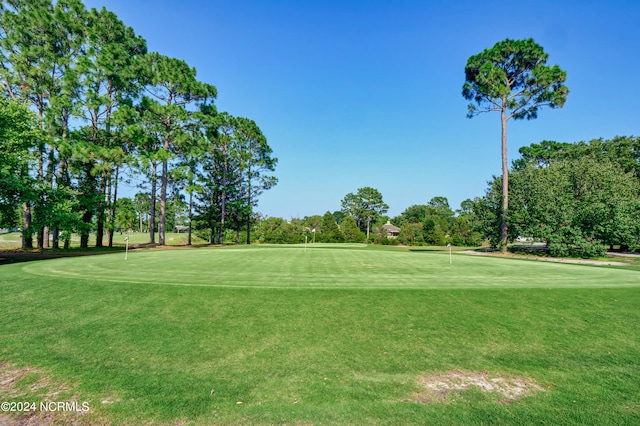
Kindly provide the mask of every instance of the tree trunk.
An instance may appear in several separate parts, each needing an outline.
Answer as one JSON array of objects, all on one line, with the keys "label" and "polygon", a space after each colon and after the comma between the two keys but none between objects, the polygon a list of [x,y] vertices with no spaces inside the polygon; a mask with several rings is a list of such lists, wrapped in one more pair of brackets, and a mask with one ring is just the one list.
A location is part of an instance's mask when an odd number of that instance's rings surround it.
[{"label": "tree trunk", "polygon": [[190,190],[189,195],[189,220],[188,227],[189,225],[188,234],[188,241],[187,243],[190,247],[192,244],[192,220],[193,200],[193,190]]},{"label": "tree trunk", "polygon": [[165,235],[166,213],[167,188],[168,184],[168,163],[165,159],[162,164],[161,188],[160,189],[160,210],[158,227],[159,239],[159,245],[165,245]]},{"label": "tree trunk", "polygon": [[60,231],[58,227],[56,226],[53,230],[52,244],[52,248],[55,249],[59,249],[59,235]]},{"label": "tree trunk", "polygon": [[249,212],[247,216],[247,229],[246,244],[249,245],[251,244],[251,213]]},{"label": "tree trunk", "polygon": [[249,169],[248,181],[247,184],[248,188],[247,197],[248,201],[247,220],[247,236],[246,241],[247,245],[251,245],[251,214],[252,210],[251,199],[251,169]]},{"label": "tree trunk", "polygon": [[[49,151],[47,165],[47,172],[46,176],[47,186],[49,189],[53,189],[53,185],[55,173],[55,151],[53,145],[49,145]],[[49,222],[43,226],[42,234],[43,232],[43,248],[50,248],[49,239],[50,231]]]},{"label": "tree trunk", "polygon": [[90,161],[84,164],[85,181],[81,185],[84,195],[86,199],[81,207],[81,211],[83,211],[82,217],[82,221],[84,225],[80,231],[81,242],[80,240],[81,248],[88,248],[89,234],[91,228],[91,224],[96,204],[93,198],[97,190],[96,185],[95,178],[92,174],[92,170],[94,167],[94,163]]},{"label": "tree trunk", "polygon": [[[38,157],[38,182],[44,186],[45,182],[45,174],[44,170],[45,166],[46,150],[46,142],[40,141],[38,145],[39,154]],[[45,131],[44,120],[44,113],[45,105],[43,97],[40,94],[36,102],[38,111],[38,118],[39,128],[42,132],[43,135]],[[43,247],[43,239],[44,225],[41,220],[39,210],[36,205],[35,212],[37,221],[41,222],[36,234],[37,245],[41,250]],[[42,208],[43,201],[42,197],[44,196],[40,192],[40,208]]]},{"label": "tree trunk", "polygon": [[501,220],[501,248],[503,252],[507,252],[508,240],[508,229],[507,225],[508,203],[508,175],[507,142],[507,125],[506,110],[504,107],[501,112],[502,142],[502,192],[503,198]]},{"label": "tree trunk", "polygon": [[22,222],[22,249],[33,249],[33,241],[31,225],[31,207],[29,202],[23,203]]},{"label": "tree trunk", "polygon": [[220,205],[221,209],[220,230],[218,237],[218,244],[223,244],[224,240],[225,225],[226,207],[226,193],[227,185],[228,167],[226,157],[226,148],[225,150],[225,159],[223,169],[223,175],[222,184],[223,188],[221,196],[221,201]]},{"label": "tree trunk", "polygon": [[151,191],[150,198],[150,212],[149,223],[150,243],[153,244],[155,243],[155,226],[156,204],[156,188],[157,184],[156,179],[157,168],[157,164],[154,162],[152,165]]},{"label": "tree trunk", "polygon": [[226,203],[226,191],[223,190],[222,194],[221,205],[220,231],[218,234],[218,238],[217,243],[222,245],[223,241],[223,236],[225,227]]},{"label": "tree trunk", "polygon": [[[88,248],[89,236],[89,230],[88,228],[86,229],[81,229],[80,247],[83,248]],[[92,216],[92,212],[88,209],[86,209],[82,217],[83,223],[88,224],[92,223],[91,222]]]},{"label": "tree trunk", "polygon": [[[109,245],[109,232],[110,214],[111,206],[112,180],[110,174],[107,180],[105,194],[104,212],[103,216],[104,228],[104,237],[106,237],[106,245]],[[105,244],[103,241],[103,245]]]},{"label": "tree trunk", "polygon": [[96,238],[96,242],[95,246],[99,248],[103,246],[103,240],[105,228],[105,213],[107,193],[107,176],[103,172],[100,187],[100,200],[97,204],[97,223]]},{"label": "tree trunk", "polygon": [[[62,186],[60,185],[68,186],[68,179],[66,179],[66,175],[67,161],[60,152],[57,177],[58,187]],[[70,113],[67,109],[63,116],[62,125],[62,140],[63,142],[67,141],[68,129],[68,125]],[[57,222],[53,230],[53,249],[59,249],[60,227],[59,222],[58,224]]]},{"label": "tree trunk", "polygon": [[[45,227],[44,226],[40,226],[38,229],[37,238],[37,245],[39,249],[43,249],[44,247],[44,231]],[[39,217],[39,215],[37,215],[35,216]],[[38,211],[37,209],[36,212]]]},{"label": "tree trunk", "polygon": [[[33,249],[33,240],[32,235],[33,231],[31,227],[31,221],[32,217],[31,212],[31,207],[29,202],[25,201],[22,205],[22,228],[21,235],[22,245],[22,249]],[[28,174],[28,169],[24,172]]]},{"label": "tree trunk", "polygon": [[109,222],[110,226],[108,228],[108,246],[113,248],[113,239],[115,228],[115,221],[116,207],[118,186],[119,168],[120,167],[116,166],[115,173],[115,179],[113,187],[113,197],[111,205]]}]

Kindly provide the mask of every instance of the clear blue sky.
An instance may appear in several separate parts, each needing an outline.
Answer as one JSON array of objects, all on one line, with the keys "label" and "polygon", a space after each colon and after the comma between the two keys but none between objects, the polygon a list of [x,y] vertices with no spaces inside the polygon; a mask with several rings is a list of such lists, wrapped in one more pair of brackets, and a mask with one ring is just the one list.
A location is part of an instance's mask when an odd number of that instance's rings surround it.
[{"label": "clear blue sky", "polygon": [[276,172],[280,184],[262,195],[258,211],[266,215],[292,218],[339,210],[342,197],[366,185],[379,189],[390,208],[388,215],[396,216],[412,204],[425,204],[434,196],[446,196],[454,210],[465,199],[483,195],[488,179],[500,173],[500,124],[497,112],[466,119],[466,102],[461,95],[466,59],[505,38],[534,38],[549,55],[549,64],[557,64],[568,72],[569,97],[564,109],[542,109],[537,120],[508,122],[509,159],[517,158],[519,147],[547,139],[568,142],[625,135],[640,135],[640,4],[637,0],[504,2],[494,1],[401,1],[195,0],[84,0],[87,7],[106,7],[147,40],[149,50],[184,60],[197,69],[198,78],[218,87],[217,109],[257,121],[279,161]]}]

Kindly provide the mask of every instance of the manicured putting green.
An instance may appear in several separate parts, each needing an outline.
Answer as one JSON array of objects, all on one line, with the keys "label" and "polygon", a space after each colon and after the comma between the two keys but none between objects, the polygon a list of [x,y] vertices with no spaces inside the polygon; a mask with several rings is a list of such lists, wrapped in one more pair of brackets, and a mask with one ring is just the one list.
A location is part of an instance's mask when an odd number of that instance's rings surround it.
[{"label": "manicured putting green", "polygon": [[126,261],[123,253],[79,258],[69,258],[30,263],[21,266],[25,273],[49,277],[61,276],[84,281],[89,280],[156,285],[207,286],[216,287],[313,288],[387,288],[402,289],[499,288],[582,288],[623,287],[640,286],[640,275],[637,271],[580,265],[453,254],[452,263],[447,252],[426,252],[397,249],[378,250],[365,247],[351,247],[329,246],[305,248],[301,246],[283,247],[244,247],[204,248],[188,250],[166,250],[130,252]]}]

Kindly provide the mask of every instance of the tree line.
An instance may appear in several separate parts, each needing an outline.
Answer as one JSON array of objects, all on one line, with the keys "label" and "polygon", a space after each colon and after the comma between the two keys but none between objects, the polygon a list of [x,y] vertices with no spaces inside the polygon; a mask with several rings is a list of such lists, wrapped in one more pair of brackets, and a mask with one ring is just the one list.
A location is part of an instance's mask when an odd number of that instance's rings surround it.
[{"label": "tree line", "polygon": [[210,229],[211,241],[220,241],[226,227],[245,228],[249,235],[259,194],[278,182],[272,174],[277,163],[263,133],[253,120],[218,112],[214,104],[217,94],[216,86],[198,80],[195,69],[182,60],[147,51],[146,41],[105,8],[87,10],[80,0],[5,0],[0,3],[0,81],[3,95],[0,101],[0,125],[7,136],[0,141],[0,227],[21,226],[23,248],[32,248],[34,235],[40,248],[48,247],[51,234],[53,247],[68,246],[72,232],[80,234],[80,245],[87,248],[90,232],[96,232],[96,246],[112,245],[117,214],[119,185],[125,170],[143,179],[148,188],[150,242],[166,243],[167,203],[172,194],[183,191],[188,195],[189,222]]},{"label": "tree line", "polygon": [[[383,200],[382,194],[376,189],[371,187],[364,187],[346,195],[341,202],[341,209],[332,213],[328,210],[323,216],[315,215],[287,220],[275,217],[264,218],[257,224],[256,237],[258,241],[268,243],[300,243],[310,239],[317,242],[370,242],[387,245],[391,244],[420,245],[441,245],[451,244],[461,246],[480,246],[483,242],[483,235],[475,226],[472,208],[473,200],[462,201],[460,210],[452,210],[446,197],[441,196],[433,197],[427,204],[413,205],[404,210],[400,215],[392,218],[386,215],[389,207]],[[385,225],[391,224],[399,228],[398,235],[391,235]]]},{"label": "tree line", "polygon": [[[607,249],[616,248],[633,251],[640,248],[640,138],[619,136],[609,140],[595,139],[587,142],[567,143],[544,141],[520,148],[521,157],[514,161],[511,168],[509,185],[510,201],[506,219],[509,231],[508,236],[509,241],[524,237],[545,243],[552,255],[559,256],[574,255],[588,257],[604,255]],[[495,177],[490,181],[485,196],[474,199],[472,206],[477,229],[495,248],[501,244],[502,196],[502,177]]]},{"label": "tree line", "polygon": [[[503,191],[502,176],[492,177],[484,196],[465,200],[457,211],[452,210],[446,197],[433,197],[428,203],[409,206],[398,216],[391,218],[385,215],[388,209],[379,191],[368,186],[343,197],[341,210],[299,219],[266,218],[258,224],[256,234],[259,241],[273,243],[300,243],[307,237],[323,242],[374,242],[382,244],[479,246],[486,242],[496,248],[503,245],[503,218],[508,228],[507,240],[509,244],[522,239],[532,242],[543,242],[550,255],[592,257],[605,255],[607,249],[635,251],[640,247],[640,137],[618,136],[608,140],[602,138],[574,143],[544,141],[519,148],[520,157],[514,160],[510,167],[508,188],[510,199],[507,215],[503,214]],[[396,238],[390,238],[384,225],[388,222],[401,228]]]}]

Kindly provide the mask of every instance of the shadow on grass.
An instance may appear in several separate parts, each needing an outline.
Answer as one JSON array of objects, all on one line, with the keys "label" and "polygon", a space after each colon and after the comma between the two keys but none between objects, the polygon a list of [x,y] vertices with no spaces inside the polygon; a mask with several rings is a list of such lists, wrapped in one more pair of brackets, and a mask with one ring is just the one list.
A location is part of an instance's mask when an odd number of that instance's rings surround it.
[{"label": "shadow on grass", "polygon": [[10,250],[0,250],[0,265],[7,264],[40,260],[68,257],[74,257],[106,254],[122,252],[126,249],[123,247],[114,247],[112,248],[106,247],[104,248],[86,248],[82,249],[78,248],[66,249],[58,249]]},{"label": "shadow on grass", "polygon": [[484,251],[484,249],[480,248],[469,247],[453,246],[450,248],[446,246],[412,246],[408,247],[408,251],[413,252],[446,252],[448,253],[451,248],[452,253],[471,250],[480,251]]},{"label": "shadow on grass", "polygon": [[[76,247],[68,249],[34,249],[30,250],[16,249],[4,249],[0,248],[0,265],[41,260],[71,257],[90,256],[125,252],[125,246],[121,245],[116,245],[113,247],[89,248],[82,248]],[[166,245],[162,246],[157,243],[136,243],[129,246],[129,251],[136,251],[150,249],[164,250],[202,248],[203,247],[213,247],[218,245],[203,244],[183,245]]]}]

